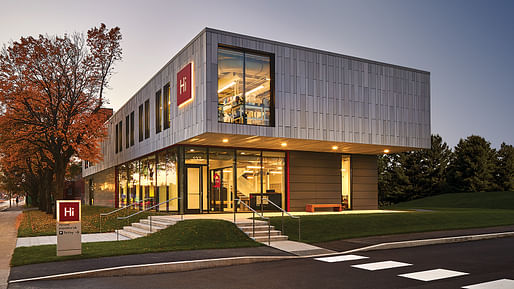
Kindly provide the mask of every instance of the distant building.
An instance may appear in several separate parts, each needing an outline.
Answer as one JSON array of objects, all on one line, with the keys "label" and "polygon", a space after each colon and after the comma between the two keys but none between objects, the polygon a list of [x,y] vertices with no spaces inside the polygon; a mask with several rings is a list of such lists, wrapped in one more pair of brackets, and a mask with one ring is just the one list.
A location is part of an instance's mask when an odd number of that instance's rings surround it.
[{"label": "distant building", "polygon": [[103,161],[92,166],[84,164],[83,171],[86,201],[93,204],[117,207],[142,200],[142,207],[180,197],[160,206],[160,210],[178,211],[188,213],[246,211],[246,206],[233,202],[236,198],[252,207],[270,209],[265,197],[287,210],[303,212],[308,204],[341,204],[348,209],[377,209],[377,155],[387,152],[395,153],[430,147],[430,72],[273,41],[206,28],[176,55],[108,120],[108,139],[102,143]]}]

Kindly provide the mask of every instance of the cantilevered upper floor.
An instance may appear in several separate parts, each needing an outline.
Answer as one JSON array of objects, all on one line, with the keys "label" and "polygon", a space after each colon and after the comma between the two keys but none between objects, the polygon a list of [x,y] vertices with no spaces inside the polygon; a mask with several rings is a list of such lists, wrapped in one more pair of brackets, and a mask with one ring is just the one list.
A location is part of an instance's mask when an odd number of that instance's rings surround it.
[{"label": "cantilevered upper floor", "polygon": [[425,71],[238,34],[205,28],[138,91],[108,121],[108,138],[102,143],[103,161],[93,166],[84,166],[83,176],[89,175],[176,144],[184,144],[267,149],[347,153],[352,154],[379,154],[387,150],[397,152],[430,147],[430,73]]}]

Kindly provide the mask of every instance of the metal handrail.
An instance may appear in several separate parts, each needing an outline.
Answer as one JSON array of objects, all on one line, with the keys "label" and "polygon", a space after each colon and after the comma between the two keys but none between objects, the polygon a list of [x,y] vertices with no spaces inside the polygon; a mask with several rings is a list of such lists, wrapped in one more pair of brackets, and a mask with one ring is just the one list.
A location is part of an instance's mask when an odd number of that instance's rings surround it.
[{"label": "metal handrail", "polygon": [[[267,218],[263,215],[256,211],[245,203],[240,201],[242,200],[240,199],[235,199],[233,200],[237,202],[236,204],[242,204],[250,210],[252,211],[252,235],[255,240],[255,215],[256,213],[259,217],[268,221],[268,245],[270,245],[270,238],[271,234],[270,223],[270,218]],[[236,211],[234,207],[234,224],[236,224]]]},{"label": "metal handrail", "polygon": [[[131,215],[123,217],[119,217],[116,219],[120,220],[127,219],[127,223],[129,218],[142,213],[150,210],[156,207],[169,202],[176,199],[181,199],[181,197],[174,197],[176,198],[169,199],[165,201],[150,207],[145,209],[141,211],[139,211]],[[149,218],[150,234],[152,231],[152,216],[149,216]],[[117,240],[119,240],[119,233],[117,230]],[[183,214],[181,214],[181,218],[183,221]]]},{"label": "metal handrail", "polygon": [[127,219],[134,216],[150,210],[156,207],[169,202],[176,199],[182,199],[179,197],[174,197],[176,198],[169,199],[165,201],[155,205],[147,208],[143,210],[137,212],[131,215],[123,217],[119,217],[117,218],[118,220]]},{"label": "metal handrail", "polygon": [[140,200],[132,203],[123,207],[119,208],[107,213],[100,213],[99,218],[100,232],[102,232],[102,218],[103,216],[107,216],[109,215],[117,212],[131,207],[135,205],[150,199],[154,199],[152,198],[145,198],[147,199]]},{"label": "metal handrail", "polygon": [[288,215],[290,217],[294,219],[298,219],[298,241],[302,240],[301,239],[301,220],[300,216],[296,216],[292,215],[279,206],[273,202],[267,197],[264,197],[267,201],[277,208],[282,212],[282,233],[286,234],[285,233],[284,228],[284,213]]}]

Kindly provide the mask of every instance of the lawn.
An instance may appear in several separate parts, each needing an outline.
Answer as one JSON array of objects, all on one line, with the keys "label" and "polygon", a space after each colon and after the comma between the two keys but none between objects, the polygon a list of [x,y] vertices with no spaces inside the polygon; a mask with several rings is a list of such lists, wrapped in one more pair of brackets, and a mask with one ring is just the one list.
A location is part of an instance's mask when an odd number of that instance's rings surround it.
[{"label": "lawn", "polygon": [[[19,218],[20,225],[18,229],[18,237],[26,237],[52,235],[56,235],[56,221],[52,215],[38,210],[32,210],[28,211],[25,211]],[[100,213],[105,213],[113,211],[115,209],[109,207],[91,206],[82,206],[82,233],[96,233],[100,232],[100,221],[99,217]],[[166,214],[165,213],[145,212],[129,219],[129,221],[125,220],[117,220],[118,216],[127,216],[127,210],[123,210],[121,211],[102,218],[102,232],[111,232],[117,229],[121,228],[129,223],[133,223],[150,215]],[[130,210],[129,213],[138,212],[135,210]]]},{"label": "lawn", "polygon": [[[488,192],[486,193],[466,193],[441,195],[398,204],[385,209],[405,210],[409,212],[399,213],[331,215],[301,216],[301,242],[314,243],[350,238],[380,235],[431,231],[514,225],[514,192]],[[291,240],[298,240],[298,221],[288,218],[285,221],[285,232]],[[274,217],[271,223],[277,227],[281,228],[281,217]]]},{"label": "lawn", "polygon": [[78,259],[123,255],[182,250],[212,249],[225,248],[252,247],[261,246],[261,244],[254,241],[236,227],[233,223],[221,220],[186,220],[178,223],[165,229],[148,236],[132,240],[108,242],[82,243],[82,255],[56,257],[56,245],[49,245],[29,247],[19,247],[15,249],[11,262],[11,266],[17,266],[29,264]]}]

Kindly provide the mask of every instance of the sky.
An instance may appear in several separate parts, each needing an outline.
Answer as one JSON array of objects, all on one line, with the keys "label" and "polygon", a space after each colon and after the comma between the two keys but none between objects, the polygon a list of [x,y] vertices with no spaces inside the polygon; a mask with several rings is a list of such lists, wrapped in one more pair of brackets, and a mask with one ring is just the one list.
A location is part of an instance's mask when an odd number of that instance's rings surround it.
[{"label": "sky", "polygon": [[109,27],[120,26],[122,35],[123,61],[117,64],[106,95],[115,110],[119,108],[181,49],[205,27],[209,27],[398,65],[429,71],[431,75],[431,132],[442,136],[451,148],[461,140],[473,134],[483,136],[497,149],[503,141],[514,146],[514,5],[514,1],[508,0],[429,0],[375,0],[335,1],[313,0],[205,1],[201,0],[179,1],[159,1],[155,0],[133,1],[96,0],[80,1],[52,1],[0,0],[0,41],[2,45],[29,35],[36,36],[40,34],[57,35],[85,31],[104,22]]}]

